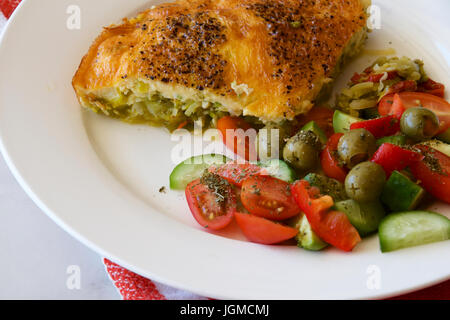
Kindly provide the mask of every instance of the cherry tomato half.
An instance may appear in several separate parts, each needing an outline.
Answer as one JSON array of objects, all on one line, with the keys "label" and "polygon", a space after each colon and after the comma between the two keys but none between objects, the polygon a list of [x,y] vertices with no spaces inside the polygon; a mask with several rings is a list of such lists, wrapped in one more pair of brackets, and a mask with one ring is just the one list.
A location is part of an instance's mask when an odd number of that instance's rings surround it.
[{"label": "cherry tomato half", "polygon": [[296,203],[291,193],[290,184],[286,182],[270,176],[255,176],[245,180],[243,183],[241,193],[241,201],[245,208],[251,213],[257,216],[277,221],[284,220],[300,214],[300,209]]},{"label": "cherry tomato half", "polygon": [[325,148],[322,152],[320,158],[322,168],[324,172],[328,177],[333,178],[339,181],[344,182],[347,175],[347,170],[339,165],[339,162],[336,157],[337,152],[337,148],[340,138],[344,135],[341,133],[336,133],[330,137],[327,143]]},{"label": "cherry tomato half", "polygon": [[253,176],[262,174],[263,170],[258,166],[254,164],[246,163],[242,164],[235,162],[230,162],[223,165],[217,167],[213,166],[209,168],[209,171],[216,174],[220,176],[229,182],[239,187],[241,187],[244,180]]},{"label": "cherry tomato half", "polygon": [[237,212],[235,214],[236,220],[240,228],[248,240],[256,243],[265,244],[275,244],[290,239],[294,237],[298,234],[298,230],[266,219],[249,214]]},{"label": "cherry tomato half", "polygon": [[226,116],[219,119],[217,125],[217,129],[221,132],[224,144],[237,155],[247,160],[257,161],[257,154],[255,146],[256,135],[257,133],[248,122],[246,122],[243,118],[237,117]]},{"label": "cherry tomato half", "polygon": [[411,171],[415,177],[420,181],[425,190],[435,197],[445,202],[450,204],[450,158],[444,154],[427,146],[417,146],[425,155],[425,157],[422,161],[416,162],[410,166]]},{"label": "cherry tomato half", "polygon": [[[440,122],[440,129],[438,133],[442,133],[450,128],[450,103],[443,99],[433,95],[425,93],[415,92],[403,92],[398,94],[398,95],[401,100],[404,109],[421,106],[425,108],[429,109],[435,113],[438,117]],[[383,116],[396,113],[393,109],[394,105],[398,110],[398,106],[394,102],[394,95],[388,95],[383,97],[379,104],[378,111]]]},{"label": "cherry tomato half", "polygon": [[219,230],[224,228],[232,221],[236,207],[236,197],[231,187],[226,188],[226,197],[219,199],[218,195],[207,186],[201,183],[200,179],[197,179],[189,184],[186,188],[185,193],[189,207],[193,216],[202,227],[214,230]]}]

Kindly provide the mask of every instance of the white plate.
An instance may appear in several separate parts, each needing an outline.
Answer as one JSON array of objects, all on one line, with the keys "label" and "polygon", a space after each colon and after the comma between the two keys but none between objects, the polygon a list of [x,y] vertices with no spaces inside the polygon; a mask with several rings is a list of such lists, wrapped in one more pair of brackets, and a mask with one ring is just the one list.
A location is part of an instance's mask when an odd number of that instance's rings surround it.
[{"label": "white plate", "polygon": [[[380,253],[377,236],[367,239],[350,254],[331,249],[318,254],[286,246],[263,246],[241,241],[242,237],[233,229],[222,237],[201,230],[190,215],[182,193],[171,192],[164,194],[158,193],[159,187],[168,185],[168,177],[175,164],[171,162],[171,151],[175,143],[163,129],[128,125],[80,110],[71,86],[71,79],[82,57],[101,28],[143,8],[143,0],[27,0],[17,10],[4,35],[0,49],[0,131],[2,151],[11,169],[25,190],[46,213],[71,234],[100,253],[138,273],[169,285],[214,298],[262,299],[326,299],[377,298],[400,294],[445,280],[450,276],[449,241],[384,254]],[[431,22],[414,9],[417,1],[379,1],[383,27],[370,35],[369,48],[393,47],[401,54],[424,59],[428,70],[433,78],[450,85],[450,45],[448,41],[449,25],[444,14]],[[81,30],[67,29],[67,7],[77,5],[81,10]],[[364,56],[350,66],[340,82],[341,87],[352,73],[368,64],[374,57]],[[449,12],[450,4],[441,0],[442,12]],[[442,212],[450,213],[449,206],[434,204]],[[406,11],[399,4],[409,3]],[[144,7],[157,3],[150,1]]]}]

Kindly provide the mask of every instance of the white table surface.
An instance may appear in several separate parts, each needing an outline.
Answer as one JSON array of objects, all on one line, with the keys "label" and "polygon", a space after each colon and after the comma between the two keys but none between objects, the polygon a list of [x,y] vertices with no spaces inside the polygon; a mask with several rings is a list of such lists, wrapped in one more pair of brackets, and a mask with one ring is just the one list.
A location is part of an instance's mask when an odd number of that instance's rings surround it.
[{"label": "white table surface", "polygon": [[[102,262],[102,257],[73,238],[50,219],[37,207],[21,188],[7,167],[3,158],[0,154],[0,299],[117,299],[121,298],[108,277]],[[68,280],[73,276],[71,266],[78,266],[80,283],[79,289],[67,285]],[[0,35],[7,21],[0,11]]]},{"label": "white table surface", "polygon": [[[5,164],[4,159],[0,155],[0,299],[121,299],[107,275],[102,263],[102,257],[73,238],[46,216],[32,201],[20,187]],[[431,2],[423,1],[422,15],[431,18],[448,14],[447,10],[441,10],[448,7],[447,0],[435,0]],[[67,285],[69,275],[66,270],[71,266],[79,266],[81,284],[80,289],[69,289]],[[0,16],[0,34],[4,23],[3,16]]]},{"label": "white table surface", "polygon": [[[73,238],[50,219],[37,207],[21,188],[6,166],[3,157],[0,157],[0,276],[0,299],[121,299],[106,273],[102,261],[102,257]],[[80,289],[69,289],[67,285],[68,278],[72,275],[67,273],[70,266],[78,266],[80,273]]]}]

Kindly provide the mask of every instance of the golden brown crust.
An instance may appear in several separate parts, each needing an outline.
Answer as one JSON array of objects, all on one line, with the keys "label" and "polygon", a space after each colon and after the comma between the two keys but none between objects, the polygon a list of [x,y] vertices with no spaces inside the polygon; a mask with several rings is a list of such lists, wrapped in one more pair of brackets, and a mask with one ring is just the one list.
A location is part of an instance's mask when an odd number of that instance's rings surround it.
[{"label": "golden brown crust", "polygon": [[[96,40],[83,60],[73,80],[73,84],[78,94],[116,86],[125,79],[142,79],[161,82],[170,85],[180,85],[230,99],[241,106],[241,112],[267,120],[277,121],[292,117],[309,109],[303,102],[315,99],[325,79],[331,77],[346,46],[354,34],[361,31],[365,26],[367,18],[360,0],[199,0],[189,1],[183,0],[168,4],[164,4],[141,14],[137,19],[125,20],[122,25],[108,27]],[[231,83],[247,85],[252,91],[248,94],[236,95]]]}]

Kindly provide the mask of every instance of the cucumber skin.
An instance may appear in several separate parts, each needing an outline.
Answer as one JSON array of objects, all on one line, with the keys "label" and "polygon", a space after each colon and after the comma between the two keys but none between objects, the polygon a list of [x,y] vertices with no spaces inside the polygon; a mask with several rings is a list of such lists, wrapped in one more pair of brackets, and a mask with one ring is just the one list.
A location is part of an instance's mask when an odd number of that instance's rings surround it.
[{"label": "cucumber skin", "polygon": [[276,159],[272,159],[270,160],[265,161],[261,162],[258,162],[257,165],[262,168],[269,169],[275,166],[278,166],[278,172],[269,172],[269,175],[286,182],[290,183],[294,182],[297,178],[297,174],[296,173],[287,163],[282,160]]},{"label": "cucumber skin", "polygon": [[312,229],[305,215],[303,214],[296,224],[295,226],[299,231],[298,235],[296,236],[297,246],[306,250],[313,251],[319,251],[323,249],[329,245],[318,237]]},{"label": "cucumber skin", "polygon": [[400,212],[414,210],[419,204],[425,194],[424,189],[399,172],[394,170],[390,177],[386,183],[384,187],[380,198],[382,202],[388,206],[393,212]]},{"label": "cucumber skin", "polygon": [[377,231],[380,224],[384,217],[385,217],[386,213],[382,205],[377,201],[370,203],[359,203],[354,200],[349,200],[341,201],[336,203],[335,206],[336,209],[346,214],[350,222],[357,230],[361,237],[367,236]]},{"label": "cucumber skin", "polygon": [[356,122],[364,121],[363,120],[352,116],[342,112],[338,110],[336,110],[333,116],[333,128],[336,134],[337,133],[344,133],[350,130],[350,125]]},{"label": "cucumber skin", "polygon": [[380,146],[384,143],[390,143],[396,145],[401,146],[406,144],[406,136],[402,135],[398,135],[394,136],[390,136],[381,138],[376,141],[376,145],[379,146]]},{"label": "cucumber skin", "polygon": [[310,131],[317,135],[317,136],[323,145],[326,145],[328,139],[326,135],[322,129],[318,126],[316,122],[312,121],[311,121],[302,127],[301,131]]},{"label": "cucumber skin", "polygon": [[[214,154],[208,154],[206,155],[200,155],[189,158],[177,165],[173,170],[170,176],[170,188],[173,190],[183,190],[186,188],[187,184],[201,177],[204,170],[214,164],[224,164],[232,160],[222,155]],[[257,165],[263,168],[268,168],[276,162],[279,167],[279,172],[270,175],[290,183],[294,182],[297,178],[295,171],[288,166],[283,160],[273,159],[265,162],[258,163]],[[185,178],[187,173],[189,173],[189,181]]]},{"label": "cucumber skin", "polygon": [[[208,154],[204,155],[194,156],[185,160],[176,166],[173,170],[169,178],[170,182],[170,188],[173,190],[184,190],[189,183],[201,177],[203,171],[209,167],[213,164],[223,164],[231,160],[223,155],[215,154]],[[193,180],[182,179],[187,177],[186,173],[191,173],[190,178]],[[202,159],[201,163],[196,163],[201,161]]]},{"label": "cucumber skin", "polygon": [[[379,236],[380,248],[383,253],[397,250],[405,248],[417,246],[450,239],[450,220],[444,216],[436,213],[424,211],[408,211],[404,212],[396,213],[388,215],[380,224],[379,229]],[[407,230],[400,230],[399,222],[403,219],[407,222],[403,225],[411,225],[411,218],[415,219],[418,224],[420,216],[422,217],[422,223],[419,225],[423,226],[423,221],[433,219],[436,226],[442,227],[440,234],[437,234],[431,237],[430,236],[424,241],[417,241],[421,234],[414,234],[412,233],[404,235],[403,238],[397,237],[399,238],[392,237],[392,230],[388,230],[391,228],[398,232],[401,231],[405,232]],[[409,241],[404,239],[410,236],[412,241]]]}]

